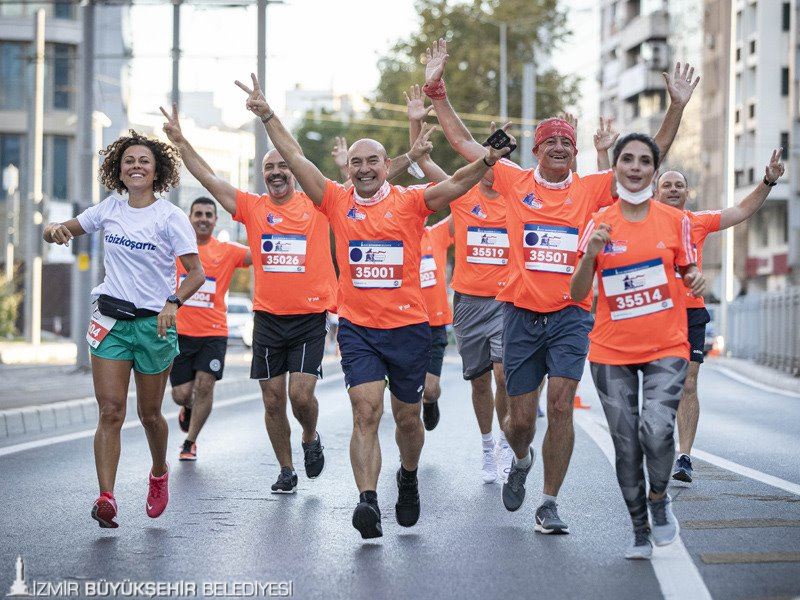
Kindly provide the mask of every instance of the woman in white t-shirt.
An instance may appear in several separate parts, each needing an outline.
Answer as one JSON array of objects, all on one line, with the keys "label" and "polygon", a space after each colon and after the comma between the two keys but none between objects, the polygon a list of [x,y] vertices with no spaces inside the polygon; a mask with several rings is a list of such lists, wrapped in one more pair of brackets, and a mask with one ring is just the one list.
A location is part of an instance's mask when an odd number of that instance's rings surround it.
[{"label": "woman in white t-shirt", "polygon": [[[100,180],[106,187],[117,192],[68,221],[46,225],[43,238],[47,242],[67,245],[73,237],[103,230],[105,279],[92,292],[92,316],[87,337],[90,347],[95,392],[99,406],[99,420],[94,442],[96,467],[100,492],[90,514],[103,527],[116,528],[117,505],[113,492],[120,452],[120,430],[125,418],[129,380],[132,369],[136,384],[138,413],[147,436],[153,463],[150,474],[146,510],[151,518],[159,517],[168,503],[168,467],[166,460],[168,426],[160,410],[172,361],[178,353],[177,334],[175,329],[176,313],[183,302],[194,294],[205,280],[198,254],[195,234],[186,215],[167,200],[156,197],[178,184],[180,160],[177,152],[172,146],[131,131],[131,135],[121,137],[100,153],[106,156],[100,170]],[[189,273],[176,293],[176,256]]]}]

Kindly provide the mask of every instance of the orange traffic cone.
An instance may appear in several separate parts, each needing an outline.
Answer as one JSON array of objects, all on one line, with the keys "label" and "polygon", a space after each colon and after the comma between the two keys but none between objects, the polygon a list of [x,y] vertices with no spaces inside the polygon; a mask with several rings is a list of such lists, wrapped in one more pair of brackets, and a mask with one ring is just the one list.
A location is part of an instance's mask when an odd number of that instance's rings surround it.
[{"label": "orange traffic cone", "polygon": [[591,406],[583,404],[580,395],[576,394],[574,398],[574,408],[581,409],[591,409]]}]

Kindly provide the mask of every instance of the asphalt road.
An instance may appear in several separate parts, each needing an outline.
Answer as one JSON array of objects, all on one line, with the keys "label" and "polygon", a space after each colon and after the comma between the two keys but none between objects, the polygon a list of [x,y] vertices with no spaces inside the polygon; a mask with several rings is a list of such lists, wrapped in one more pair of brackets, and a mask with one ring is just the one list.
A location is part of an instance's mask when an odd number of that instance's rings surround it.
[{"label": "asphalt road", "polygon": [[[560,511],[573,533],[553,538],[534,533],[533,521],[543,482],[540,458],[529,478],[528,499],[516,514],[502,508],[499,484],[484,485],[480,477],[480,441],[466,383],[457,364],[450,361],[443,375],[442,422],[426,439],[420,470],[422,517],[415,528],[401,528],[394,519],[396,489],[393,476],[399,462],[388,400],[381,428],[383,467],[378,493],[383,516],[384,538],[364,542],[349,522],[358,497],[347,458],[352,416],[340,373],[332,371],[318,389],[320,426],[327,462],[323,476],[312,482],[303,476],[298,430],[294,429],[295,464],[301,467],[298,494],[278,497],[268,492],[279,471],[263,426],[263,409],[258,396],[221,399],[200,439],[198,463],[179,463],[176,458],[181,437],[173,415],[170,419],[171,502],[160,519],[149,520],[144,509],[149,461],[144,433],[139,426],[126,427],[116,490],[121,528],[102,531],[88,515],[97,491],[90,436],[18,451],[0,447],[1,505],[0,594],[12,585],[16,555],[24,557],[27,582],[87,582],[158,581],[217,582],[291,581],[295,598],[598,598],[606,599],[691,598],[790,598],[800,594],[800,398],[783,396],[746,386],[708,368],[701,375],[702,418],[697,445],[713,461],[734,461],[725,468],[697,459],[695,484],[672,487],[676,513],[683,525],[682,542],[656,552],[653,563],[624,561],[622,554],[630,536],[630,524],[607,453],[610,442],[590,379],[581,382],[583,401],[593,407],[578,414],[573,461],[560,497]],[[546,421],[541,419],[535,443],[540,445]],[[760,474],[780,478],[765,484]]]}]

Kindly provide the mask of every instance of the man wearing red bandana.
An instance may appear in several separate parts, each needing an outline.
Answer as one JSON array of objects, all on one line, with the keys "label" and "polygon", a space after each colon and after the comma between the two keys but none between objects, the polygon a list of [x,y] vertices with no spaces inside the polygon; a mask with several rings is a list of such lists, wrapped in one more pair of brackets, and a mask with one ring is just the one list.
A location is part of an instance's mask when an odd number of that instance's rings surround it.
[{"label": "man wearing red bandana", "polygon": [[[607,171],[581,177],[570,170],[577,152],[575,128],[560,117],[542,120],[536,128],[533,151],[539,164],[535,169],[524,169],[504,158],[494,168],[494,189],[505,197],[511,268],[508,282],[496,299],[505,301],[503,359],[509,403],[503,428],[515,456],[502,496],[505,507],[512,512],[520,508],[525,496],[525,482],[534,458],[533,442],[538,404],[537,388],[547,374],[547,406],[548,426],[542,449],[544,468],[544,493],[535,517],[535,530],[542,533],[569,533],[568,525],[558,516],[556,500],[568,467],[574,443],[573,399],[583,372],[593,320],[590,311],[592,295],[575,302],[570,298],[569,283],[577,262],[577,243],[582,230],[592,213],[611,203],[612,171]],[[443,131],[452,147],[468,161],[485,151],[465,127],[447,99],[443,75],[448,56],[445,41],[441,39],[427,51],[425,92],[431,99]],[[693,70],[665,76],[671,102],[656,140],[664,156],[677,132],[683,110],[691,95]]]}]

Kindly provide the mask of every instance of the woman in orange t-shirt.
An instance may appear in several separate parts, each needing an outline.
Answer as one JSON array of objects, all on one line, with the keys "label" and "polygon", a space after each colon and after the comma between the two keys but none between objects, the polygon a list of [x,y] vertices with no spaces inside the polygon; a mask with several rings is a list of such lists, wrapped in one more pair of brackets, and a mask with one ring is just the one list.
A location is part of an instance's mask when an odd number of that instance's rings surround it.
[{"label": "woman in orange t-shirt", "polygon": [[[589,360],[593,379],[605,412],[616,453],[616,475],[633,523],[634,541],[624,556],[630,559],[648,559],[652,554],[652,540],[661,547],[678,538],[679,526],[671,509],[671,499],[666,492],[674,455],[673,433],[676,413],[688,367],[689,347],[682,281],[697,297],[702,295],[706,283],[696,266],[688,219],[682,212],[652,200],[652,180],[659,163],[659,149],[651,137],[641,134],[630,134],[619,141],[612,156],[620,201],[592,215],[577,248],[582,257],[570,284],[573,299],[584,298],[591,288],[594,274],[598,278],[597,320],[590,336]],[[646,496],[643,460],[645,456],[650,490]],[[639,372],[643,373],[641,415],[639,409]],[[684,277],[680,280],[673,276],[676,268]],[[648,506],[651,514],[652,528],[648,522]]]}]

